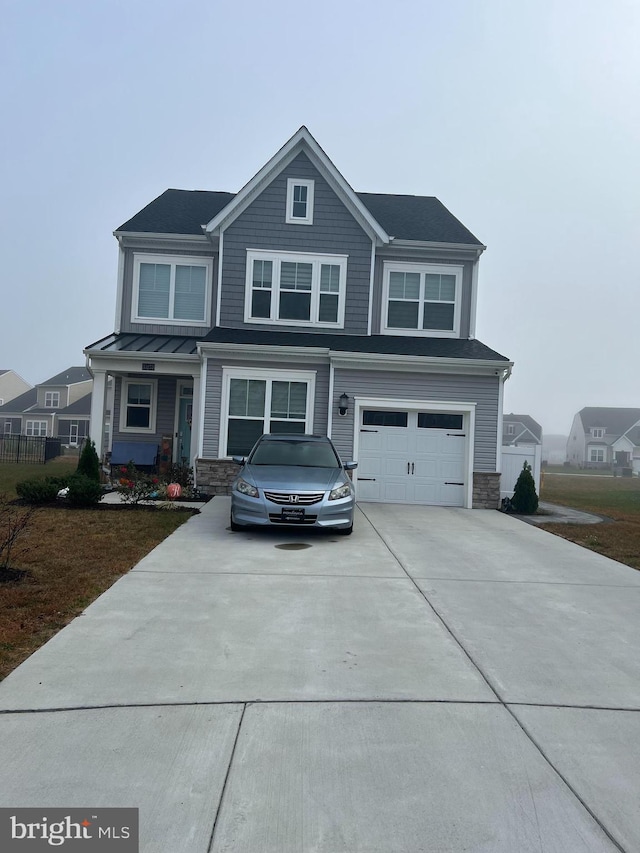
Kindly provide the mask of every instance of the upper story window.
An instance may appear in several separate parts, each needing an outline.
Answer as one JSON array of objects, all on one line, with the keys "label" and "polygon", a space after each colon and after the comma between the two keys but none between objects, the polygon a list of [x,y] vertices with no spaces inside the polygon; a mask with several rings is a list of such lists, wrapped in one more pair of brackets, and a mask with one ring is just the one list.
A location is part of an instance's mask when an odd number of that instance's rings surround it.
[{"label": "upper story window", "polygon": [[45,391],[45,408],[58,408],[60,405],[60,391]]},{"label": "upper story window", "polygon": [[383,329],[390,334],[414,334],[418,332],[425,332],[432,336],[455,337],[459,336],[462,281],[463,268],[459,266],[384,262]]},{"label": "upper story window", "polygon": [[514,435],[515,433],[515,425],[513,424],[507,424],[507,435]]},{"label": "upper story window", "polygon": [[212,260],[207,258],[159,256],[137,253],[134,257],[132,321],[171,323],[178,325],[207,325],[209,316],[212,273]]},{"label": "upper story window", "polygon": [[592,428],[592,430],[591,430],[593,438],[600,439],[604,437],[605,433],[605,429],[603,428]]},{"label": "upper story window", "polygon": [[245,322],[276,323],[287,325],[311,325],[329,327],[343,327],[346,284],[347,257],[336,255],[316,255],[248,250],[247,255]]},{"label": "upper story window", "polygon": [[286,219],[286,224],[296,224],[313,225],[314,192],[314,180],[288,179],[287,184],[287,196]]}]

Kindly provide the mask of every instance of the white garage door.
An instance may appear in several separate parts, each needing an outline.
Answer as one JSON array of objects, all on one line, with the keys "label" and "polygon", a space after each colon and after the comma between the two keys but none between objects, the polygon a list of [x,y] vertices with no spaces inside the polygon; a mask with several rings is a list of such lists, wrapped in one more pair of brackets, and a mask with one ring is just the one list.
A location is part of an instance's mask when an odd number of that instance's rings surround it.
[{"label": "white garage door", "polygon": [[358,500],[449,506],[465,506],[465,465],[467,441],[463,414],[421,411],[394,411],[367,409],[362,412],[359,440],[358,465]]}]

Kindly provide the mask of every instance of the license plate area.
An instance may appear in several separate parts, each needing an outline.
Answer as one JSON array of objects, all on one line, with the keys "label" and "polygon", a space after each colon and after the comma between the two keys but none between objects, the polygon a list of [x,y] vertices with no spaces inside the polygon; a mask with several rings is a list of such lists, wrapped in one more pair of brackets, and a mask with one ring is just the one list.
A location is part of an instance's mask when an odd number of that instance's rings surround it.
[{"label": "license plate area", "polygon": [[281,512],[281,518],[282,522],[293,523],[300,523],[304,521],[305,515],[305,508],[283,508]]}]

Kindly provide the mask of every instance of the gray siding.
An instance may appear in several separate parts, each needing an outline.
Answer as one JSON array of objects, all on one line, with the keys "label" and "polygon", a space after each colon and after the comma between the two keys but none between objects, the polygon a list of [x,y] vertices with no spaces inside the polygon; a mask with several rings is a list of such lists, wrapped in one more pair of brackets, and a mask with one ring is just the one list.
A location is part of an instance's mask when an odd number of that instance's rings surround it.
[{"label": "gray siding", "polygon": [[293,370],[307,370],[316,372],[313,431],[318,434],[326,434],[328,413],[329,373],[329,363],[316,362],[312,363],[305,362],[293,365],[281,361],[277,362],[260,361],[250,365],[246,360],[218,359],[209,358],[207,362],[203,443],[203,458],[210,459],[218,458],[220,431],[220,413],[222,398],[222,366],[249,368],[253,367],[278,371],[286,370],[288,366]]},{"label": "gray siding", "polygon": [[[124,249],[124,260],[122,306],[120,330],[124,332],[132,332],[144,334],[175,335],[181,335],[197,337],[203,337],[214,324],[214,317],[216,304],[217,258],[211,249],[198,246],[191,248],[170,246],[161,248],[139,247],[128,247]],[[201,326],[183,326],[174,324],[150,323],[131,323],[132,310],[134,255],[144,253],[156,255],[190,256],[194,257],[213,258],[213,278],[210,314],[207,322]]]},{"label": "gray siding", "polygon": [[[342,331],[352,334],[367,334],[372,242],[306,155],[301,153],[282,171],[224,232],[223,245],[223,288],[220,325],[228,327],[245,327],[244,318],[246,263],[246,248],[348,255],[345,324],[344,330],[313,329],[317,333]],[[286,195],[288,178],[314,179],[314,209],[313,226],[286,224]],[[309,330],[308,325],[300,330]]]},{"label": "gray siding", "polygon": [[332,437],[343,460],[351,457],[353,450],[354,428],[353,396],[476,403],[474,458],[474,471],[495,472],[496,468],[498,408],[499,402],[499,377],[443,375],[424,373],[404,373],[392,371],[380,372],[355,369],[336,369],[334,376],[334,401],[344,392],[350,397],[349,411],[345,417],[340,417],[335,405],[332,422]]},{"label": "gray siding", "polygon": [[[158,376],[157,381],[157,402],[156,429],[155,433],[120,432],[120,418],[122,383],[122,377],[116,377],[114,393],[114,414],[112,420],[112,433],[113,441],[122,441],[148,443],[155,442],[159,445],[163,435],[174,435],[175,422],[176,388],[178,383],[187,379],[192,381],[191,377]],[[147,375],[128,374],[127,378],[148,382],[151,378]]]},{"label": "gray siding", "polygon": [[37,388],[37,407],[44,408],[45,404],[46,394],[49,392],[59,392],[60,398],[59,406],[56,408],[63,408],[69,405],[68,394],[68,386],[60,385],[62,386],[54,386],[44,385]]},{"label": "gray siding", "polygon": [[374,288],[372,326],[372,334],[380,334],[382,323],[383,263],[387,261],[402,263],[450,264],[463,267],[460,338],[464,339],[469,338],[472,292],[472,279],[473,263],[465,260],[453,260],[452,258],[420,257],[415,253],[399,256],[396,252],[392,255],[385,254],[384,250],[376,255],[374,274]]}]

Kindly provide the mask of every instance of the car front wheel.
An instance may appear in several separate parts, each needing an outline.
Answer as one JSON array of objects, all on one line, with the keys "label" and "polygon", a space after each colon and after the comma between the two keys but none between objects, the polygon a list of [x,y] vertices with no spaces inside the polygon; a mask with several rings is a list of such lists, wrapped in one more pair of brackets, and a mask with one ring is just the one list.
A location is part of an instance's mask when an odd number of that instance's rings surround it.
[{"label": "car front wheel", "polygon": [[230,528],[232,532],[238,532],[242,531],[243,527],[239,525],[233,520],[233,516],[231,514],[230,519]]}]

